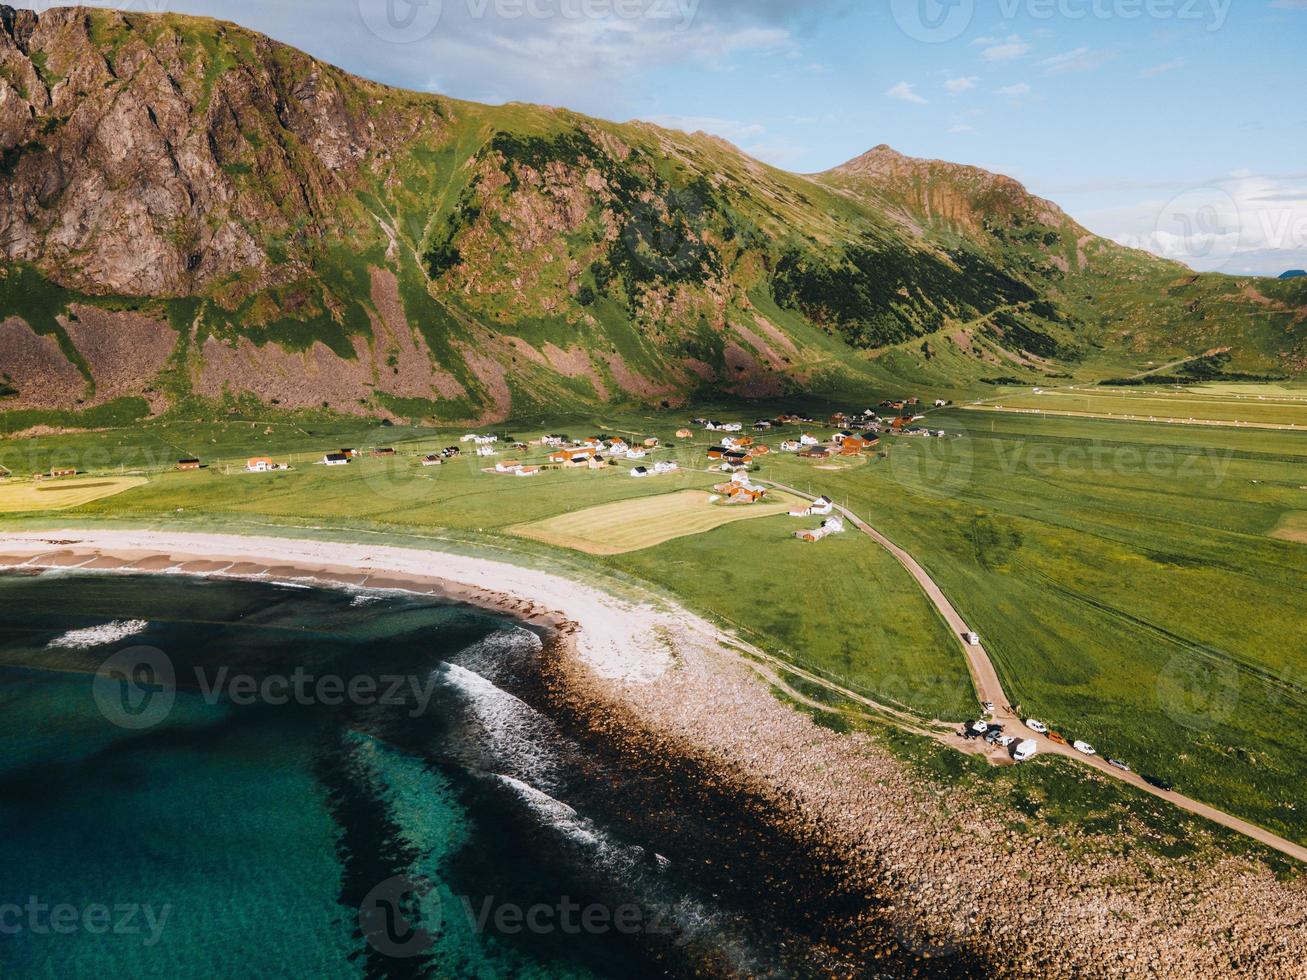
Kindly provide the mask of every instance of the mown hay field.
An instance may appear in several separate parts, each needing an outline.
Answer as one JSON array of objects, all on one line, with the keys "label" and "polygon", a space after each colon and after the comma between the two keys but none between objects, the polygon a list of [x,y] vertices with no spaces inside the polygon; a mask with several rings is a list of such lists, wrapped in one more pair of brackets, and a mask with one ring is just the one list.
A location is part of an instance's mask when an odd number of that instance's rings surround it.
[{"label": "mown hay field", "polygon": [[108,477],[88,480],[63,480],[44,482],[0,484],[0,513],[16,513],[58,510],[79,506],[135,488],[149,482],[143,477]]},{"label": "mown hay field", "polygon": [[607,504],[566,513],[508,529],[515,535],[593,555],[611,556],[647,549],[674,539],[700,534],[737,521],[774,516],[786,513],[800,503],[794,496],[773,492],[761,503],[748,505],[712,502],[712,494],[692,490]]}]

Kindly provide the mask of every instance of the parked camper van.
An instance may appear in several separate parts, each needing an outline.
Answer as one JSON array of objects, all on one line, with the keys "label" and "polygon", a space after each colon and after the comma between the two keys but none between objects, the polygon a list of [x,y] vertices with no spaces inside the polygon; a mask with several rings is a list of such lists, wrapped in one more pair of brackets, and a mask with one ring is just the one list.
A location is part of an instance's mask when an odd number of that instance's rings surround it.
[{"label": "parked camper van", "polygon": [[1032,739],[1026,739],[1017,744],[1013,750],[1012,755],[1013,759],[1018,763],[1026,762],[1037,754],[1038,748],[1037,743]]}]

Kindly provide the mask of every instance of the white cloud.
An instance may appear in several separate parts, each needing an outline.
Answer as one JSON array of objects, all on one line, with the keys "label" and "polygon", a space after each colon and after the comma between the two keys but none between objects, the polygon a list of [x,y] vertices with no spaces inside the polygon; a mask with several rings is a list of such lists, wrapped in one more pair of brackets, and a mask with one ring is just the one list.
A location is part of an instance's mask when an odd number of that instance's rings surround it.
[{"label": "white cloud", "polygon": [[1200,271],[1253,271],[1274,276],[1290,268],[1307,268],[1307,177],[1298,174],[1282,177],[1262,175],[1233,177],[1108,210],[1081,216],[1084,222],[1119,243],[1180,261]]},{"label": "white cloud", "polygon": [[1038,62],[1039,67],[1044,68],[1047,74],[1053,75],[1093,70],[1116,57],[1115,52],[1092,49],[1084,46],[1056,55]]},{"label": "white cloud", "polygon": [[1015,84],[1002,87],[996,90],[996,94],[1015,99],[1018,99],[1032,94],[1032,88],[1027,82],[1021,82]]},{"label": "white cloud", "polygon": [[1002,40],[994,38],[980,38],[972,43],[982,47],[981,58],[988,62],[999,62],[1018,59],[1031,51],[1031,45],[1023,41],[1019,35],[1013,34]]},{"label": "white cloud", "polygon": [[969,124],[963,123],[955,123],[947,130],[951,134],[968,134],[972,135],[977,134],[977,130]]},{"label": "white cloud", "polygon": [[886,93],[887,97],[901,101],[918,104],[926,104],[928,100],[916,93],[912,84],[906,81],[902,81],[889,89]]},{"label": "white cloud", "polygon": [[945,81],[944,86],[950,95],[957,96],[975,88],[979,81],[979,76],[967,76],[961,77],[951,78]]},{"label": "white cloud", "polygon": [[1173,60],[1144,69],[1141,73],[1141,77],[1155,77],[1185,67],[1187,63],[1186,59],[1182,58],[1178,58]]}]

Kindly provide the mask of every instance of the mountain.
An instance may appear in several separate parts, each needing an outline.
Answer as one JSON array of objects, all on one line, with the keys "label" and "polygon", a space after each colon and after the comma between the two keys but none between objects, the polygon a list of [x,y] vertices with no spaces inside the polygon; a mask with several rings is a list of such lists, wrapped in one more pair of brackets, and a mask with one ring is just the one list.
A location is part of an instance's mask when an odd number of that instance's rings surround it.
[{"label": "mountain", "polygon": [[1278,279],[1285,280],[1307,277],[1307,270],[1290,270],[1282,274]]},{"label": "mountain", "polygon": [[1279,375],[1307,371],[1307,289],[1300,283],[1207,276],[1100,239],[1011,179],[970,167],[906,158],[884,145],[827,173],[800,176],[764,166],[717,137],[593,119],[563,110],[529,105],[486,106],[379,86],[232,24],[189,17],[63,7],[39,14],[0,6],[0,407],[61,417],[294,409],[446,421],[499,419],[538,408],[620,401],[675,404],[697,395],[756,397],[799,391],[842,392],[905,382],[962,387],[987,378],[1106,377],[1147,357],[1228,348],[1232,370]]}]

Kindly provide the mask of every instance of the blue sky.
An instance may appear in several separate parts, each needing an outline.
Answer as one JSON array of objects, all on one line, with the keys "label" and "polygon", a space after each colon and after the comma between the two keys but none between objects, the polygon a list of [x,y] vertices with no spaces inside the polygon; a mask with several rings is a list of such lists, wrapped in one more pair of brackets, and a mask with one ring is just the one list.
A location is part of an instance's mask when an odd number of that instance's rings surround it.
[{"label": "blue sky", "polygon": [[683,0],[204,0],[133,0],[105,5],[206,14],[234,20],[378,81],[486,102],[527,101],[565,106],[610,119],[644,119],[679,128],[712,131],[771,164],[804,173],[824,170],[884,142],[907,154],[967,162],[1012,175],[1099,234],[1175,257],[1196,267],[1273,274],[1307,265],[1307,0]]}]

